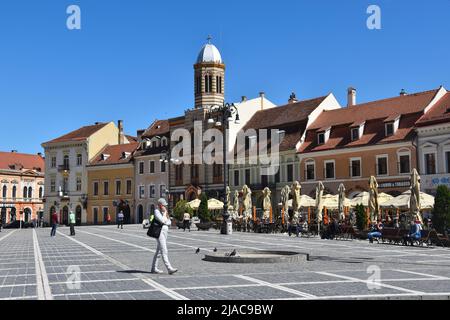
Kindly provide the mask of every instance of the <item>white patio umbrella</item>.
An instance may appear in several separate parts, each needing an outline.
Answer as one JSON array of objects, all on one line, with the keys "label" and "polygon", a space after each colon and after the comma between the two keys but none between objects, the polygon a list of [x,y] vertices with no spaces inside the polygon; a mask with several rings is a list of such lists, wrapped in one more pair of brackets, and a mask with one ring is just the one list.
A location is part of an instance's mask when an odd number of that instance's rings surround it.
[{"label": "white patio umbrella", "polygon": [[[385,209],[399,209],[410,210],[410,205],[411,191],[409,190],[379,206],[382,208]],[[430,210],[434,208],[434,197],[430,195],[420,191],[420,210]]]},{"label": "white patio umbrella", "polygon": [[420,213],[421,205],[420,196],[420,177],[416,169],[413,169],[413,171],[411,175],[411,186],[410,191],[411,189],[410,204],[410,211],[413,216],[417,217],[420,221],[420,223],[424,223]]},{"label": "white patio umbrella", "polygon": [[378,199],[378,184],[375,177],[371,176],[369,180],[369,199],[368,206],[370,214],[370,221],[373,222],[378,220],[379,211],[380,209]]},{"label": "white patio umbrella", "polygon": [[195,199],[193,200],[189,202],[188,201],[188,206],[195,210],[197,210],[200,205],[201,201],[200,199]]},{"label": "white patio umbrella", "polygon": [[[363,191],[354,197],[351,201],[351,203],[352,207],[356,207],[358,204],[362,204],[364,207],[368,207],[369,199],[370,195],[369,192]],[[394,197],[388,194],[384,193],[379,193],[378,196],[378,202],[380,205],[394,198]]]},{"label": "white patio umbrella", "polygon": [[219,210],[224,208],[224,203],[216,199],[212,198],[210,199],[208,199],[208,209],[211,210]]},{"label": "white patio umbrella", "polygon": [[[322,208],[325,207],[328,209],[333,210],[338,210],[339,208],[339,196],[338,194],[336,195],[327,194],[322,197],[323,205],[322,203]],[[343,201],[343,206],[346,207],[350,207],[351,205],[351,200],[345,197]]]},{"label": "white patio umbrella", "polygon": [[[315,200],[307,195],[301,195],[300,198],[300,207],[315,207]],[[288,202],[289,208],[292,208],[292,200],[291,198]],[[282,205],[283,207],[283,203],[280,202],[278,205],[281,207]]]},{"label": "white patio umbrella", "polygon": [[[338,192],[338,201],[339,219],[341,221],[345,220],[344,206],[345,198],[346,200],[345,193],[345,187],[342,183],[339,185]],[[350,201],[347,201],[348,206],[352,205]]]}]

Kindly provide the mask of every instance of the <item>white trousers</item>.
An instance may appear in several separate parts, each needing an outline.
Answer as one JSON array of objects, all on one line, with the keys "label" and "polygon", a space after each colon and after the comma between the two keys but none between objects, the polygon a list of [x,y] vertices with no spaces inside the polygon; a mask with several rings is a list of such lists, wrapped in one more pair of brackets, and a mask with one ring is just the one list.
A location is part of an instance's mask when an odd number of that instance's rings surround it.
[{"label": "white trousers", "polygon": [[168,233],[168,225],[167,227],[166,225],[162,227],[161,233],[158,239],[157,240],[157,248],[153,259],[152,270],[158,270],[159,255],[162,255],[162,258],[165,265],[168,270],[172,270],[173,269],[168,258],[168,254],[167,243],[166,244]]}]

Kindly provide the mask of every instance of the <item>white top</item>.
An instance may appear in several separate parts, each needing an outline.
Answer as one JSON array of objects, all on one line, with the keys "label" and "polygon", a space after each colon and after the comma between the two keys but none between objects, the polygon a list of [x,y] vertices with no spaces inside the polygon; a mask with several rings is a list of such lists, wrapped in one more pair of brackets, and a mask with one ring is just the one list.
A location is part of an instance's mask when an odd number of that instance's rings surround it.
[{"label": "white top", "polygon": [[170,226],[171,224],[171,220],[161,213],[159,209],[155,209],[154,215],[156,220],[158,221],[164,225]]},{"label": "white top", "polygon": [[208,43],[202,48],[199,54],[197,59],[197,63],[208,62],[222,63],[222,60],[221,55],[218,49],[212,44]]}]

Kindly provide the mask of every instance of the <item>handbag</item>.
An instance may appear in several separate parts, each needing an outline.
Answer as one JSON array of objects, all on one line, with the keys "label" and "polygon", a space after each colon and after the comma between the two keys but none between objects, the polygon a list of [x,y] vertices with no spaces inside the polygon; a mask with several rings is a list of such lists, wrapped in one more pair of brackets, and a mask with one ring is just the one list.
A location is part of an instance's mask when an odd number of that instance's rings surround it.
[{"label": "handbag", "polygon": [[160,223],[154,218],[151,223],[147,232],[148,237],[152,237],[158,239],[160,235],[162,228],[162,224]]}]

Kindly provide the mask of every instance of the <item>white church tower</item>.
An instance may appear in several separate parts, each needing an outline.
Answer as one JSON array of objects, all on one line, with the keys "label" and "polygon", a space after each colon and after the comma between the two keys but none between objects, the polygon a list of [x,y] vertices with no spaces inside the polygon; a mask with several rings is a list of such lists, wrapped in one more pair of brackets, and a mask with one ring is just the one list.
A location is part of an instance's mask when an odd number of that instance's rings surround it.
[{"label": "white church tower", "polygon": [[220,52],[211,42],[211,37],[208,37],[208,43],[204,45],[199,54],[196,62],[194,65],[195,108],[202,108],[206,106],[217,105],[222,105],[224,101],[225,85],[225,65],[222,60]]}]

